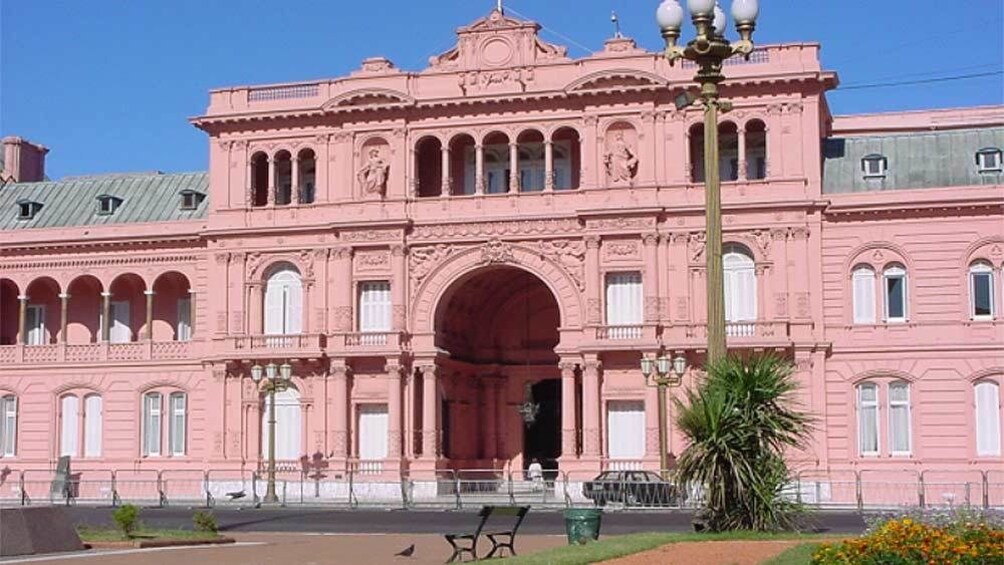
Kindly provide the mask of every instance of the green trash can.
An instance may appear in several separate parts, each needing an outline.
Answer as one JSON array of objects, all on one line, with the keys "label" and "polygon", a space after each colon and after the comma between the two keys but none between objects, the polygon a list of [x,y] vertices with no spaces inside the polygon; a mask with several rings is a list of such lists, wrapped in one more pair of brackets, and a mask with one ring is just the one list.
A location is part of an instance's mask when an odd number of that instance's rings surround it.
[{"label": "green trash can", "polygon": [[601,526],[602,510],[598,509],[567,509],[564,514],[568,541],[570,545],[581,544],[598,540]]}]

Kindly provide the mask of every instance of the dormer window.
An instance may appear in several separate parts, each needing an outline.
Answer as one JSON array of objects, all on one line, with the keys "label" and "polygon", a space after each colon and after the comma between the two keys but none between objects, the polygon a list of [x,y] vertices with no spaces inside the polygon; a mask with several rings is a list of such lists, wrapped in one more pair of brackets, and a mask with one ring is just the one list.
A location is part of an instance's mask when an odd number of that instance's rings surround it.
[{"label": "dormer window", "polygon": [[123,201],[122,199],[111,195],[101,195],[97,197],[98,202],[97,211],[98,215],[109,215],[114,214]]},{"label": "dormer window", "polygon": [[976,154],[976,161],[979,172],[1002,172],[1002,153],[1001,149],[995,148],[985,148],[980,150]]},{"label": "dormer window", "polygon": [[862,171],[865,178],[885,178],[888,166],[888,161],[886,157],[878,154],[866,155],[862,160]]},{"label": "dormer window", "polygon": [[196,210],[206,195],[202,193],[194,190],[187,189],[180,191],[181,202],[180,209],[186,211]]},{"label": "dormer window", "polygon": [[38,202],[27,200],[20,200],[16,202],[18,213],[17,220],[30,220],[35,218],[35,217],[42,207],[42,204]]}]

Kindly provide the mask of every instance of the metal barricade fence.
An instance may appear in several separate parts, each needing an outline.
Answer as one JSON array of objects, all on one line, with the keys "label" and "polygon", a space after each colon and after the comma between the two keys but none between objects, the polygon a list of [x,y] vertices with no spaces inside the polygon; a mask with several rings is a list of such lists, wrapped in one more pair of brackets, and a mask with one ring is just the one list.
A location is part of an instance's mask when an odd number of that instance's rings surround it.
[{"label": "metal barricade fence", "polygon": [[923,495],[919,472],[912,470],[893,470],[862,470],[858,472],[859,482],[859,508],[886,509],[921,506]]},{"label": "metal barricade fence", "polygon": [[983,506],[984,472],[977,470],[953,470],[925,469],[920,474],[920,506],[928,507]]},{"label": "metal barricade fence", "polygon": [[995,508],[1004,510],[1004,470],[989,470],[984,472],[983,486],[983,506],[986,508]]},{"label": "metal barricade fence", "polygon": [[785,492],[798,503],[813,507],[843,509],[848,508],[860,508],[862,504],[860,482],[857,472],[851,470],[839,471],[822,471],[810,470],[797,473],[793,482]]}]

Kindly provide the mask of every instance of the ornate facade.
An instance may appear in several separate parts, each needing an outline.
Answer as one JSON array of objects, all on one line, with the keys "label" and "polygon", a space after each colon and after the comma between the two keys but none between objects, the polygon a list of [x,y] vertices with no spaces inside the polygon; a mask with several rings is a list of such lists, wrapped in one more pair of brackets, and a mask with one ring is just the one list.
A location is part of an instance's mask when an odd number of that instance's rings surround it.
[{"label": "ornate facade", "polygon": [[[8,139],[5,171],[16,180],[0,188],[0,467],[49,469],[60,455],[73,456],[76,468],[174,470],[257,467],[262,459],[264,401],[249,373],[253,364],[292,364],[292,388],[277,395],[277,451],[282,460],[323,460],[331,469],[356,468],[381,477],[454,469],[524,468],[534,457],[586,479],[607,466],[658,468],[656,393],[639,374],[640,355],[683,354],[692,368],[703,363],[705,304],[701,108],[676,108],[673,98],[691,85],[693,67],[673,66],[626,38],[610,39],[602,52],[578,60],[538,38],[538,25],[494,13],[458,31],[458,44],[419,72],[403,72],[384,58],[367,59],[353,74],[336,80],[213,90],[206,114],[191,121],[209,137],[209,173],[82,177],[52,182],[18,173],[13,166],[45,151],[22,140]],[[825,97],[839,80],[820,66],[818,44],[788,44],[760,47],[749,60],[729,61],[724,92],[736,107],[720,119],[729,348],[777,352],[795,363],[803,403],[819,421],[811,447],[791,456],[803,470],[835,473],[932,468],[968,473],[1001,465],[1004,224],[1000,149],[1004,144],[1004,109],[984,108],[833,118]],[[525,424],[517,408],[528,399],[540,409],[532,425]],[[670,450],[679,454],[684,442],[671,424]]]}]

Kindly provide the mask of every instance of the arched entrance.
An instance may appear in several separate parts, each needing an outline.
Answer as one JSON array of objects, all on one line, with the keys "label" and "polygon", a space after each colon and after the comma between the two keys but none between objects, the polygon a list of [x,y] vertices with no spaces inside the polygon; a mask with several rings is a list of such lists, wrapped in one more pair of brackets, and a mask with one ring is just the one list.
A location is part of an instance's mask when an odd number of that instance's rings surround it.
[{"label": "arched entrance", "polygon": [[[455,468],[497,468],[510,464],[524,468],[536,457],[547,468],[556,468],[561,449],[561,390],[556,349],[560,339],[561,314],[558,302],[548,286],[534,274],[515,266],[491,265],[470,272],[453,282],[439,300],[435,313],[435,346],[439,352],[440,392],[440,423],[442,452]],[[532,422],[525,422],[519,406],[529,400],[539,407]]]}]

